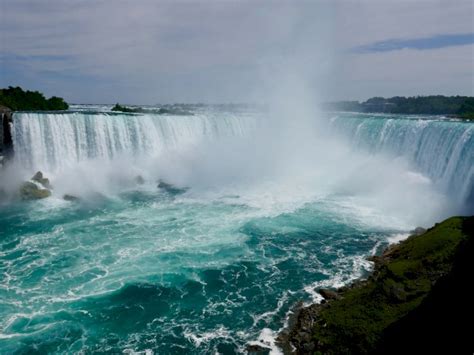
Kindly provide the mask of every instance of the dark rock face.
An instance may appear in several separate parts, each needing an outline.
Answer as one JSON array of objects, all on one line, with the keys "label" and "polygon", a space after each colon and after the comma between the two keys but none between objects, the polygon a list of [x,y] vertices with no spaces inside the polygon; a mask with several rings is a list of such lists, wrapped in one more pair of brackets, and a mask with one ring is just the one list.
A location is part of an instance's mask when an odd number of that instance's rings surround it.
[{"label": "dark rock face", "polygon": [[11,132],[11,128],[10,124],[12,121],[12,112],[9,108],[4,106],[0,106],[0,168],[4,164],[6,159],[12,155],[13,151],[13,144]]},{"label": "dark rock face", "polygon": [[74,202],[80,201],[80,198],[76,196],[67,194],[65,194],[64,196],[63,194],[63,199],[67,201]]},{"label": "dark rock face", "polygon": [[254,344],[249,344],[251,345],[247,345],[246,350],[247,350],[247,354],[252,355],[267,355],[269,354],[271,349],[268,348],[260,345]]}]

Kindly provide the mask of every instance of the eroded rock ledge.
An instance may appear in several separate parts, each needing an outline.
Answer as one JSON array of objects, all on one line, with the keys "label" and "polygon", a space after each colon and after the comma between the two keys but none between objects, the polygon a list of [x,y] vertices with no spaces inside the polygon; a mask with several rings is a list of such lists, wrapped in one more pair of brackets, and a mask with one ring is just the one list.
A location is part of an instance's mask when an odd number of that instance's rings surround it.
[{"label": "eroded rock ledge", "polygon": [[471,286],[474,273],[474,217],[452,217],[436,225],[422,234],[412,236],[398,244],[388,247],[381,256],[374,257],[374,271],[368,279],[359,281],[348,287],[330,292],[324,291],[327,296],[325,302],[300,309],[290,324],[290,328],[280,334],[278,341],[286,354],[341,354],[449,353],[473,353],[474,345],[470,324],[474,316]]}]

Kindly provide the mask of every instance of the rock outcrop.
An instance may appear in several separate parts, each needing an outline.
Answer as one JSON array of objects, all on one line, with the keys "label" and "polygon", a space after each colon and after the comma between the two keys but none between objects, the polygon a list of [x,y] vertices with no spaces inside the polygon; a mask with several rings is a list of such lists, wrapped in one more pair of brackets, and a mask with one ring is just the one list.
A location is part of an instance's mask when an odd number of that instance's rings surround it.
[{"label": "rock outcrop", "polygon": [[320,289],[319,292],[322,297],[326,300],[337,299],[338,297],[338,293],[335,291],[327,289]]},{"label": "rock outcrop", "polygon": [[27,181],[22,184],[20,188],[20,195],[23,200],[31,200],[47,198],[47,197],[51,196],[51,192],[50,190],[39,187],[36,183],[29,181]]},{"label": "rock outcrop", "polygon": [[38,171],[30,180],[23,183],[20,187],[19,192],[21,199],[26,200],[33,200],[46,198],[51,196],[51,191],[52,187],[49,180],[43,176],[42,172]]},{"label": "rock outcrop", "polygon": [[248,346],[247,344],[246,350],[248,355],[269,355],[271,350],[270,348],[266,347],[256,344],[249,344]]},{"label": "rock outcrop", "polygon": [[72,202],[76,202],[80,201],[80,198],[76,196],[68,194],[64,194],[66,195],[63,195],[63,199],[66,201]]},{"label": "rock outcrop", "polygon": [[0,169],[4,165],[8,157],[12,154],[13,150],[13,145],[11,133],[12,111],[7,107],[0,105]]},{"label": "rock outcrop", "polygon": [[40,171],[39,171],[30,179],[33,181],[37,182],[43,186],[47,189],[52,189],[49,179],[44,177],[42,172]]}]

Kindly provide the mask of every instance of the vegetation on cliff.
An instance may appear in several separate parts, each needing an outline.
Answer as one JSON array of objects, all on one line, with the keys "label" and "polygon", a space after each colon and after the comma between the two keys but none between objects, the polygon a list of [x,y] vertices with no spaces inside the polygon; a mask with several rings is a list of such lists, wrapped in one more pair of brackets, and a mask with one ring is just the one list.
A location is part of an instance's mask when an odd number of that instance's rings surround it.
[{"label": "vegetation on cliff", "polygon": [[347,354],[424,352],[432,350],[465,351],[472,353],[474,345],[464,324],[471,321],[474,308],[470,299],[469,285],[474,269],[474,217],[454,217],[436,225],[421,235],[413,236],[398,244],[390,247],[379,257],[374,257],[375,269],[370,278],[343,289],[337,290],[332,299],[320,305],[314,305],[301,310],[293,327],[283,337],[297,349],[297,353]]},{"label": "vegetation on cliff", "polygon": [[48,99],[45,98],[43,94],[37,91],[25,91],[19,87],[11,87],[11,86],[5,89],[0,89],[0,105],[3,105],[15,111],[34,111],[43,110],[47,111],[62,110],[66,110],[70,107],[62,98],[54,96]]},{"label": "vegetation on cliff", "polygon": [[474,118],[474,97],[464,96],[453,96],[449,97],[440,95],[435,95],[431,96],[401,97],[384,98],[382,97],[373,97],[364,102],[352,101],[342,101],[323,104],[324,108],[331,110],[351,111],[360,112],[368,112],[373,113],[378,112],[404,114],[416,114],[453,115],[468,119]]}]

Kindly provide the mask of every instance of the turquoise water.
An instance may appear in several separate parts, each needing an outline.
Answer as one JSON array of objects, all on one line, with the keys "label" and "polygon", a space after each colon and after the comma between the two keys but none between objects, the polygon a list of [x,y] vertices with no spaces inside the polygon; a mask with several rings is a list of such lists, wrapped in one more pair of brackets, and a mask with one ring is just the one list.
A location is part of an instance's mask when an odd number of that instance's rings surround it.
[{"label": "turquoise water", "polygon": [[129,191],[114,198],[79,204],[57,202],[21,203],[2,208],[0,222],[4,227],[1,242],[1,303],[2,335],[0,347],[2,353],[59,352],[91,351],[110,352],[153,350],[159,353],[231,353],[241,351],[247,342],[257,340],[265,327],[275,331],[283,326],[286,314],[299,299],[308,301],[312,295],[303,289],[326,282],[330,285],[341,284],[364,273],[370,266],[364,258],[383,240],[388,231],[364,228],[346,222],[325,207],[329,200],[307,205],[295,211],[271,217],[259,216],[260,212],[241,204],[217,201],[201,202],[165,192]]},{"label": "turquoise water", "polygon": [[[258,134],[261,114],[212,111],[185,117],[108,116],[106,112],[84,116],[80,113],[56,115],[27,114],[17,117],[15,149],[20,152],[14,170],[24,178],[40,168],[51,178],[54,188],[52,197],[44,200],[23,202],[13,199],[0,206],[0,353],[134,353],[179,354],[242,353],[249,342],[259,342],[279,351],[273,344],[276,332],[283,327],[293,306],[299,301],[318,301],[317,287],[339,287],[368,272],[372,266],[366,258],[416,226],[420,207],[434,220],[452,212],[436,208],[445,201],[453,202],[453,208],[466,208],[466,199],[456,200],[448,189],[457,183],[465,189],[473,174],[463,163],[451,161],[459,143],[459,158],[472,162],[472,126],[428,119],[430,131],[419,128],[425,123],[408,119],[390,123],[392,118],[352,117],[341,123],[342,116],[333,117],[331,128],[346,138],[321,157],[305,143],[299,156],[288,160],[286,147],[273,154],[248,154],[236,156],[223,146],[244,147],[252,144],[246,137],[265,139]],[[444,163],[432,158],[434,167],[428,165],[426,155],[429,150],[418,149],[414,158],[391,143],[398,131],[412,132],[411,140],[423,148],[430,139],[437,140],[444,128],[452,141],[451,154]],[[157,188],[157,178],[165,178],[181,188]],[[73,193],[82,198],[79,202],[68,202],[61,199],[63,193]],[[464,180],[448,179],[448,167],[454,164],[455,176],[463,174]],[[384,125],[394,125],[396,129],[381,138]],[[138,186],[133,179],[140,172],[146,183]],[[360,133],[370,125],[374,134]],[[408,199],[413,195],[419,206]],[[122,154],[133,151],[132,158]]]}]

